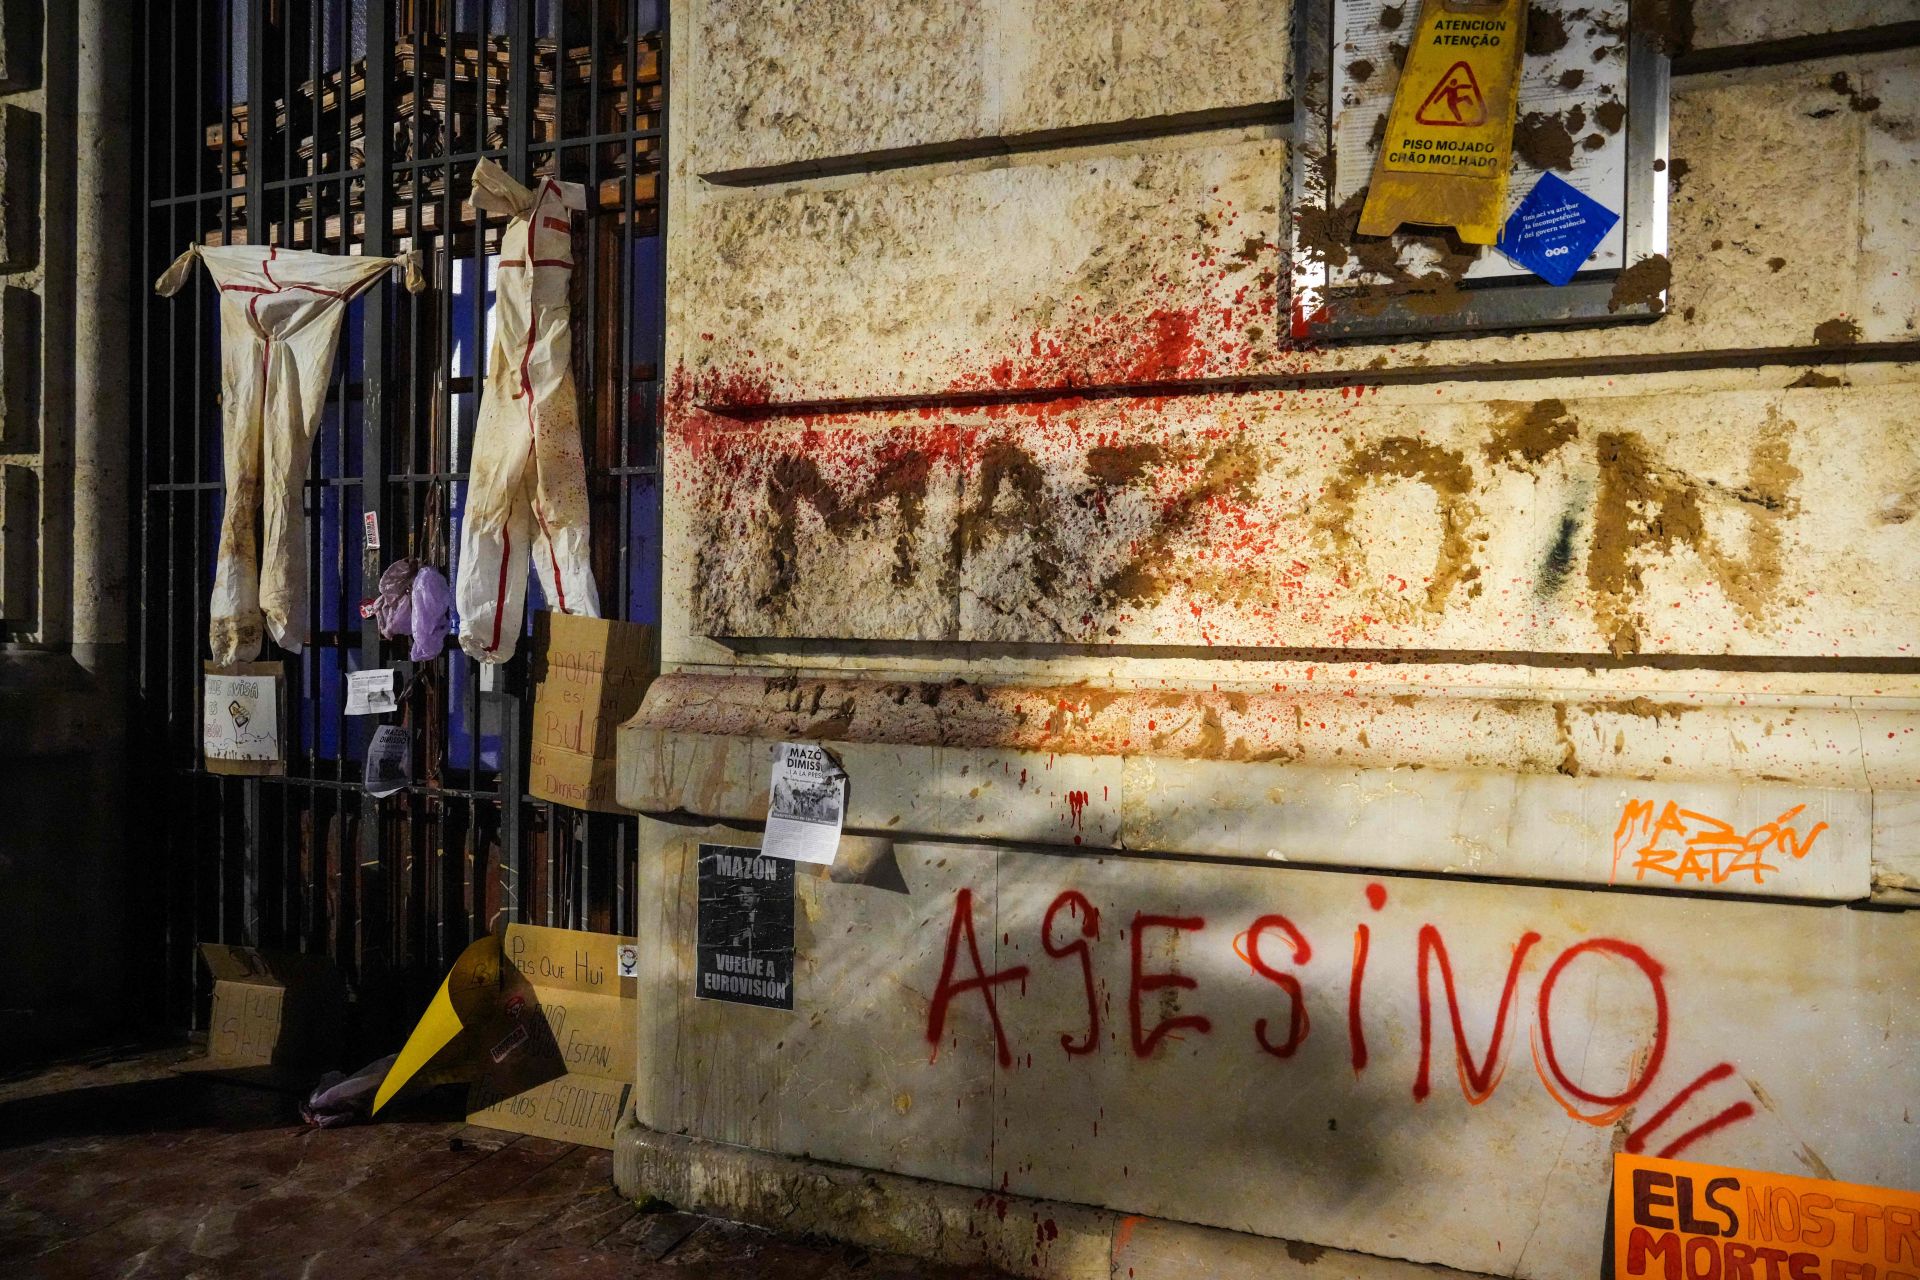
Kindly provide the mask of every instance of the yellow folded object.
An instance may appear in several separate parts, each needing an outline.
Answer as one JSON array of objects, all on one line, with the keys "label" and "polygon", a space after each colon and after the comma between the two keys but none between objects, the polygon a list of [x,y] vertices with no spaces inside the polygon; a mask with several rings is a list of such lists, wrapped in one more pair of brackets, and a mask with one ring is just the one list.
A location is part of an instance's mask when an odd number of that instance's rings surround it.
[{"label": "yellow folded object", "polygon": [[372,1108],[374,1114],[430,1064],[449,1065],[449,1060],[473,1053],[473,1030],[490,1015],[500,988],[501,940],[491,933],[470,944],[457,959],[380,1086]]}]

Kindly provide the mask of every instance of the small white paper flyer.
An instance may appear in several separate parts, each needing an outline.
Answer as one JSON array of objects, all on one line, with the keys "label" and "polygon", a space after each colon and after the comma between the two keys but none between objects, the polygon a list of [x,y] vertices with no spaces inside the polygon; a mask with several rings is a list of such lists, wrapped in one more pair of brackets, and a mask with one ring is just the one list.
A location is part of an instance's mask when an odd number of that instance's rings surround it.
[{"label": "small white paper flyer", "polygon": [[347,672],[347,685],[345,715],[366,715],[390,713],[397,709],[395,672],[389,667]]},{"label": "small white paper flyer", "polygon": [[364,781],[366,791],[377,798],[395,794],[411,782],[410,732],[399,725],[384,724],[376,728],[367,753]]},{"label": "small white paper flyer", "polygon": [[232,761],[274,762],[282,758],[278,714],[277,676],[206,674],[203,707],[203,748],[207,758]]},{"label": "small white paper flyer", "polygon": [[844,816],[847,777],[843,769],[821,745],[808,743],[779,743],[774,750],[769,807],[762,855],[819,864],[831,864],[835,859]]}]

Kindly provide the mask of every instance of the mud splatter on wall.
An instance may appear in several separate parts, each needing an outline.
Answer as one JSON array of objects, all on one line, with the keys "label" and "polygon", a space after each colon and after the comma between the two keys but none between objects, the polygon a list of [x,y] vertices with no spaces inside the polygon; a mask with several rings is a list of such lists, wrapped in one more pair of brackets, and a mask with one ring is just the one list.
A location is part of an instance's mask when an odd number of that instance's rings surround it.
[{"label": "mud splatter on wall", "polygon": [[1434,400],[1364,388],[1173,397],[1068,398],[917,409],[907,416],[817,413],[804,421],[729,419],[680,401],[671,468],[699,521],[694,615],[708,634],[1276,647],[1536,648],[1580,652],[1773,652],[1835,643],[1891,643],[1908,604],[1871,590],[1833,591],[1829,569],[1913,526],[1869,519],[1802,524],[1805,457],[1865,456],[1872,438],[1842,424],[1814,387],[1696,397],[1695,412],[1748,427],[1739,453],[1648,417],[1643,400]]},{"label": "mud splatter on wall", "polygon": [[1368,484],[1402,479],[1416,481],[1430,489],[1440,515],[1441,531],[1434,563],[1426,578],[1424,606],[1431,614],[1443,612],[1456,586],[1465,585],[1469,597],[1480,595],[1480,569],[1474,562],[1475,543],[1487,536],[1477,528],[1481,513],[1472,501],[1473,474],[1463,454],[1413,437],[1395,436],[1355,449],[1336,473],[1322,501],[1318,527],[1330,542],[1337,558],[1349,561],[1357,552],[1356,499]]}]

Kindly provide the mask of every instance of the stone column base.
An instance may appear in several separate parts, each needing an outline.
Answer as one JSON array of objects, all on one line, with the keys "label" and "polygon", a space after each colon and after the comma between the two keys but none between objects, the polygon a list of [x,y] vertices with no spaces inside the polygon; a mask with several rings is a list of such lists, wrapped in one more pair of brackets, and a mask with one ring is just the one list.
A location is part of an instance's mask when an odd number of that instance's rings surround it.
[{"label": "stone column base", "polygon": [[819,1236],[956,1265],[985,1265],[1037,1280],[1194,1280],[1259,1277],[1263,1280],[1442,1280],[1474,1273],[1058,1202],[992,1193],[946,1183],[787,1156],[648,1129],[629,1118],[615,1135],[614,1178],[619,1191],[637,1201],[658,1198],[683,1209],[740,1221],[792,1235]]}]

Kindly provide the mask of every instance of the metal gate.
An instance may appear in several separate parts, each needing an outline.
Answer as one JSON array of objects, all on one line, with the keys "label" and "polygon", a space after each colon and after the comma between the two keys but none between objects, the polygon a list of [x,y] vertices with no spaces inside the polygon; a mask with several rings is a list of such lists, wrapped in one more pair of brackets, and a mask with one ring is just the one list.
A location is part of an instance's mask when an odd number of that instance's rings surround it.
[{"label": "metal gate", "polygon": [[[425,251],[431,287],[417,296],[385,282],[351,305],[306,484],[309,647],[283,659],[289,707],[285,777],[233,778],[207,773],[200,751],[200,687],[213,559],[222,508],[218,301],[202,281],[171,301],[146,296],[138,328],[134,436],[138,502],[137,736],[149,774],[135,825],[165,933],[164,1008],[171,1026],[196,1026],[203,1007],[194,944],[215,939],[331,955],[357,989],[368,1035],[389,1038],[465,943],[504,919],[622,932],[632,929],[633,820],[539,803],[523,792],[528,729],[524,646],[490,693],[457,645],[407,680],[401,706],[414,743],[414,784],[384,801],[362,791],[363,760],[375,719],[344,715],[345,673],[407,658],[358,609],[381,565],[418,547],[434,517],[455,548],[486,352],[492,254],[504,222],[466,204],[474,162],[489,155],[520,179],[546,174],[585,184],[588,210],[575,244],[574,367],[586,439],[595,568],[606,616],[657,622],[659,577],[658,409],[663,300],[661,167],[666,99],[666,5],[655,0],[161,0],[139,7],[141,292],[187,244],[264,243],[336,253]],[[377,513],[384,544],[375,561],[363,554],[363,512]]]}]

